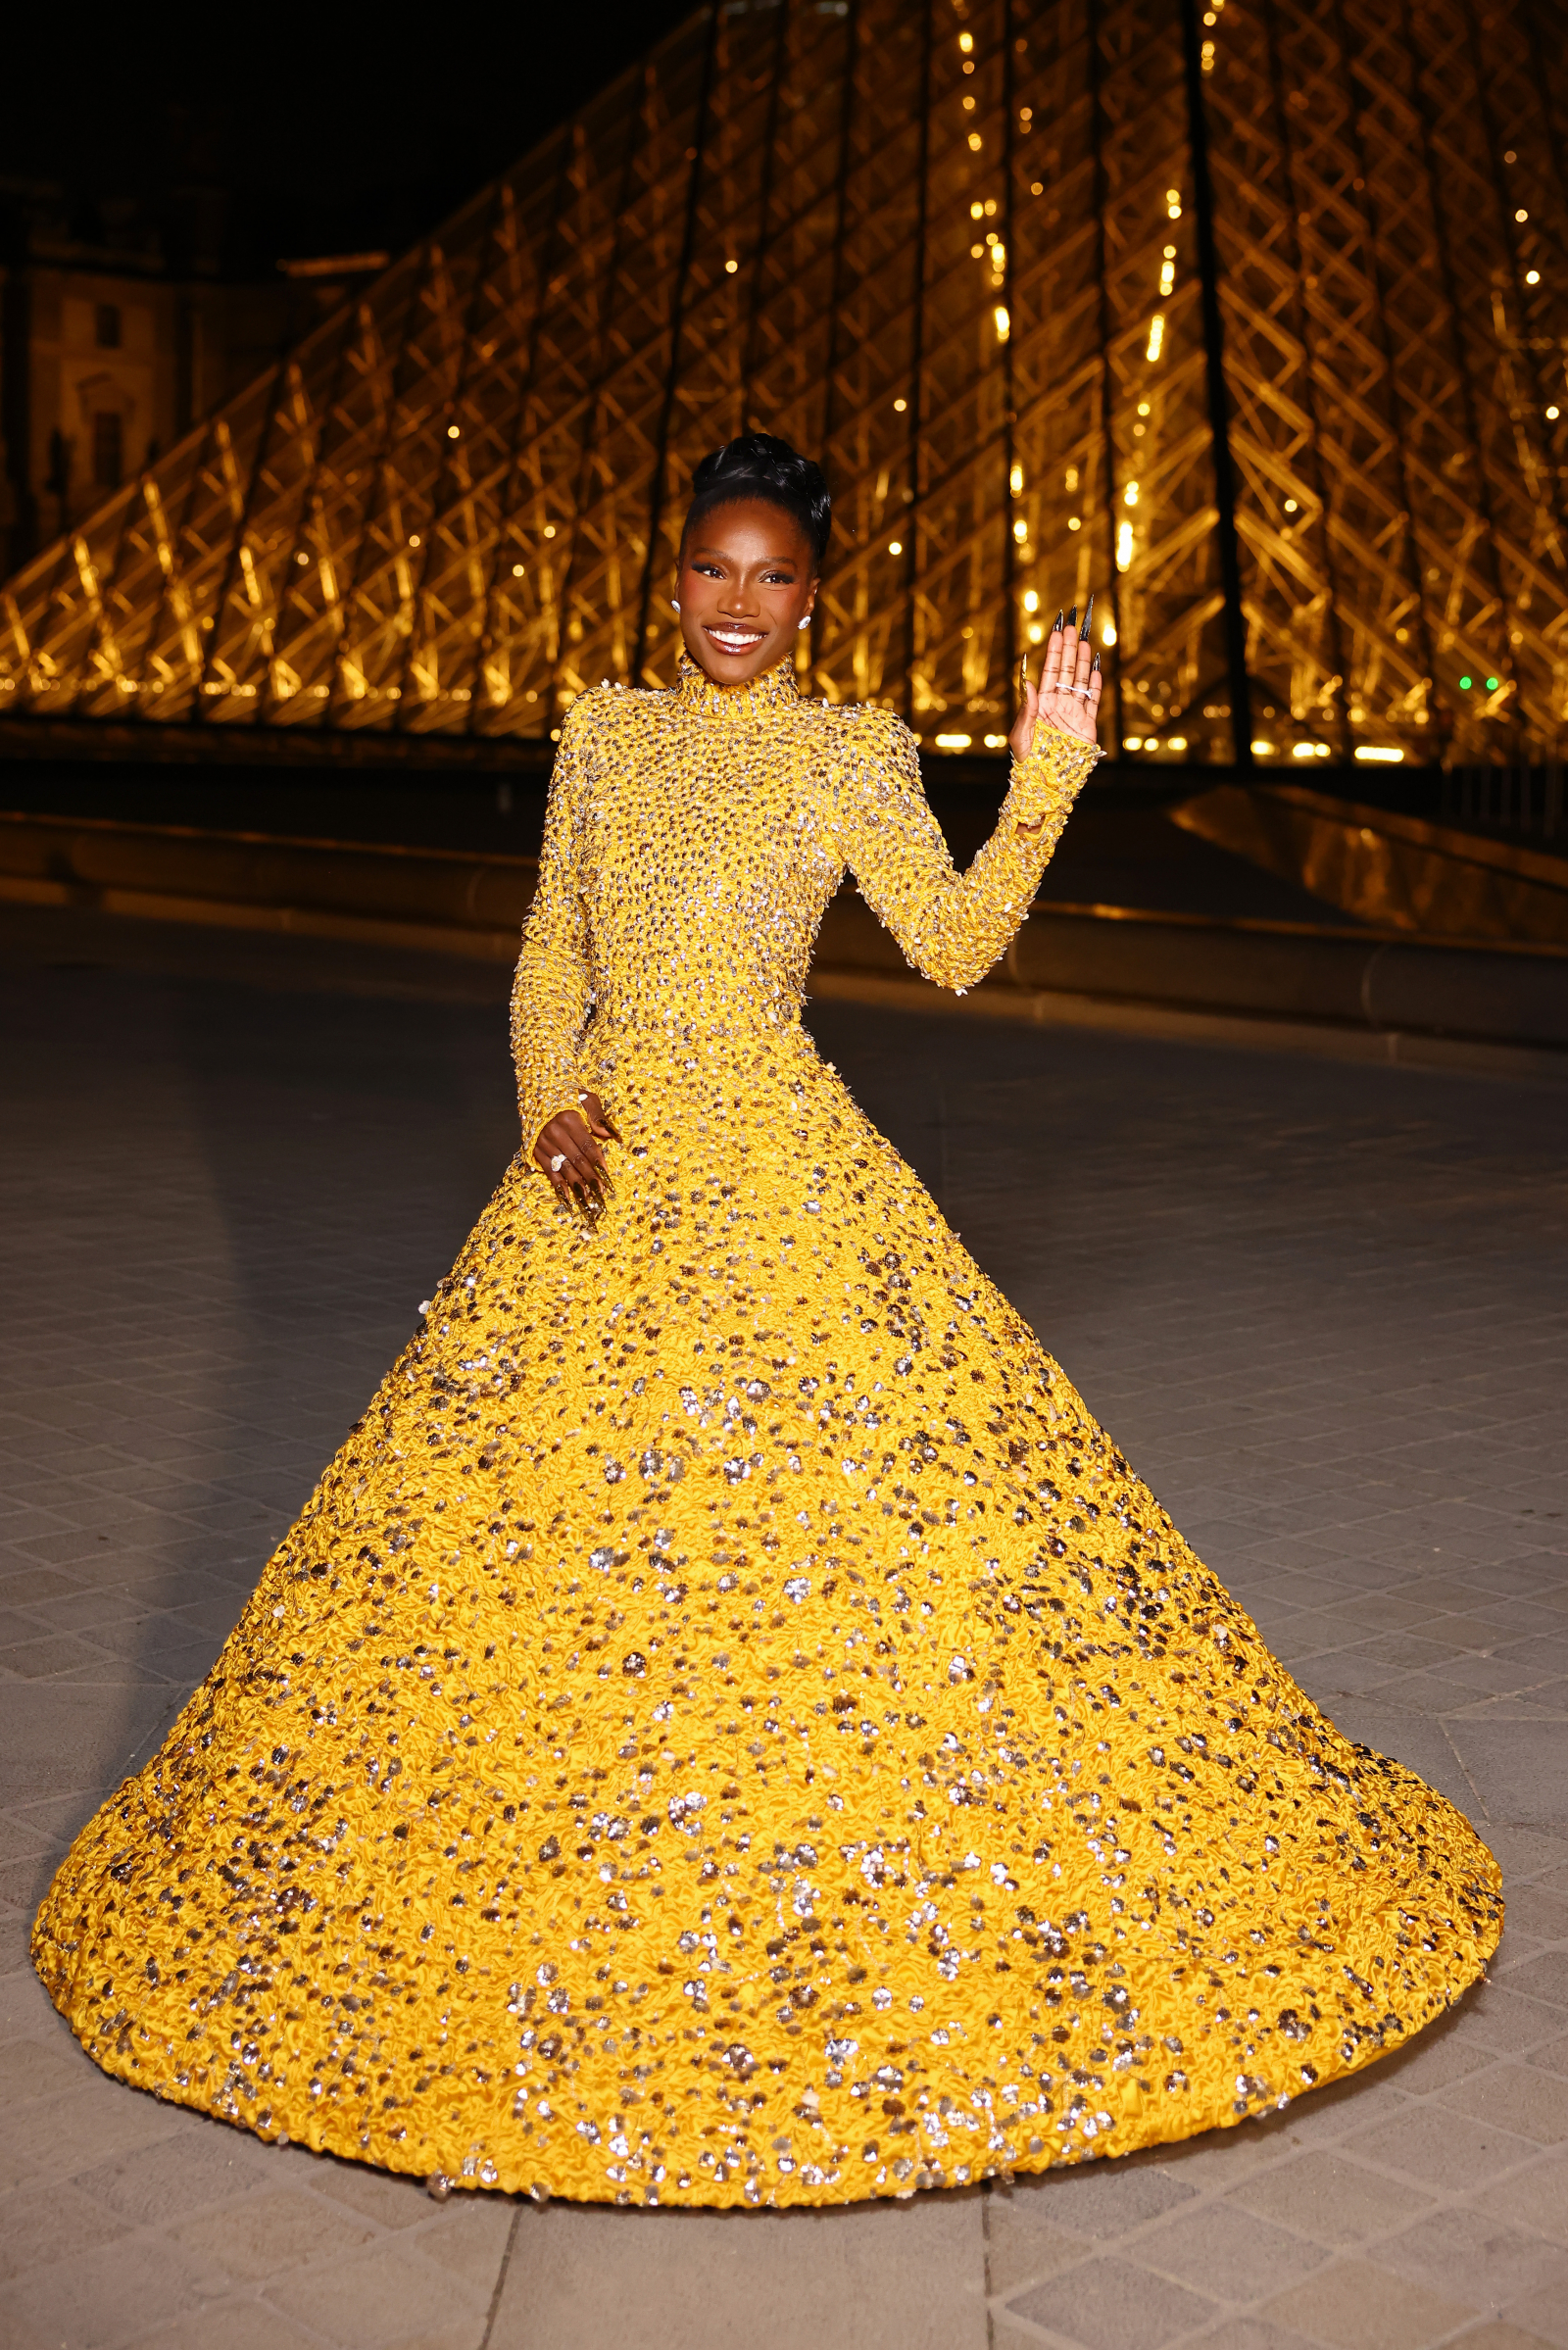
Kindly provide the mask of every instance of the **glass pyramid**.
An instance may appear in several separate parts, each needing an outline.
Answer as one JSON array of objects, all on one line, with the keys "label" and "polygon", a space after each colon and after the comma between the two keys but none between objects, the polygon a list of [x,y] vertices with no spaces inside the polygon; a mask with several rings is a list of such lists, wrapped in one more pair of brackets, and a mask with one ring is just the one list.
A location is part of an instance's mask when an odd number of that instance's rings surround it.
[{"label": "glass pyramid", "polygon": [[667,683],[676,655],[672,560],[693,465],[750,420],[822,457],[837,496],[837,525],[805,669],[812,692],[894,704],[930,745],[995,747],[1010,721],[1017,660],[1061,607],[1097,590],[1116,744],[1198,761],[1369,756],[1483,761],[1559,757],[1568,680],[1564,495],[1568,194],[1561,175],[1565,43],[1524,0],[728,0],[705,10],[3,591],[0,704],[7,717],[115,718],[154,726],[369,729],[548,738],[573,695],[602,676]]}]

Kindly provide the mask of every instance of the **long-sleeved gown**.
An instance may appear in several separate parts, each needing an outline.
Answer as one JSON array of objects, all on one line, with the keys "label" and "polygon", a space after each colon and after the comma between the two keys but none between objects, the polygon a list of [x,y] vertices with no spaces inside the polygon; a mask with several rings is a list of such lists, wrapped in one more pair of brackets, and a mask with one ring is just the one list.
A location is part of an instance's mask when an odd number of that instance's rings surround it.
[{"label": "long-sleeved gown", "polygon": [[[1501,1927],[1495,1864],[1463,1818],[1406,1769],[1345,1740],[1293,1682],[812,1047],[799,1017],[815,927],[846,867],[915,964],[945,986],[976,982],[1014,935],[1093,754],[1043,732],[974,867],[957,877],[920,791],[912,738],[886,712],[804,701],[787,666],[735,691],[689,672],[668,692],[592,691],[564,726],[514,1006],[524,1143],[431,1307],[270,1564],[226,1647],[154,1760],[82,1830],[38,1915],[34,1958],[54,1999],[97,2063],[130,2082],[274,2136],[464,2184],[647,2204],[824,2204],[1114,2154],[1262,2112],[1399,2043],[1475,1980]],[[540,1125],[592,1088],[617,1122],[612,1199],[597,1222],[559,1199],[528,1154]]]}]

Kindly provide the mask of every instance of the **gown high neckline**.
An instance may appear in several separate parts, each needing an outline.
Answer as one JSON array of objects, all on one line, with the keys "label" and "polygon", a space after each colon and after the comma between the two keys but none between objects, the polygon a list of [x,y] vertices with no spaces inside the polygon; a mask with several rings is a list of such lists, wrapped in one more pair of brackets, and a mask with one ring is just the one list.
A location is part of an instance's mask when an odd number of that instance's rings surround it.
[{"label": "gown high neckline", "polygon": [[686,652],[681,653],[675,691],[683,710],[702,718],[733,722],[751,722],[798,707],[805,699],[796,678],[793,650],[773,667],[739,685],[725,686],[712,679]]}]

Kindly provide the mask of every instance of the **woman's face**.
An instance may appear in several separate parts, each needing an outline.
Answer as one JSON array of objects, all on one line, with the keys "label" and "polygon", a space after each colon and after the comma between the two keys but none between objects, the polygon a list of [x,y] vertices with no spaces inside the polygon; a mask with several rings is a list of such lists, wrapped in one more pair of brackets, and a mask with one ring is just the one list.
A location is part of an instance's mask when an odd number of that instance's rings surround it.
[{"label": "woman's face", "polygon": [[740,685],[773,667],[791,653],[800,624],[814,607],[817,584],[816,563],[803,528],[786,511],[766,501],[746,498],[709,510],[691,529],[683,549],[675,593],[685,645],[693,660],[719,685]]}]

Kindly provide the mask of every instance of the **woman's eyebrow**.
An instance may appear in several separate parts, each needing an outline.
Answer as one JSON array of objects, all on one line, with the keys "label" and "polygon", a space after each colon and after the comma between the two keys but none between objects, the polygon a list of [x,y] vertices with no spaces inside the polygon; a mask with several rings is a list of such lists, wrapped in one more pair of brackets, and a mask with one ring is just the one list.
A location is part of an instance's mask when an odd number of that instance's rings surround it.
[{"label": "woman's eyebrow", "polygon": [[[744,567],[743,560],[723,549],[705,546],[695,546],[688,551],[692,557],[703,556],[732,563],[739,567]],[[799,559],[787,556],[772,556],[760,559],[760,567],[795,568]]]}]

